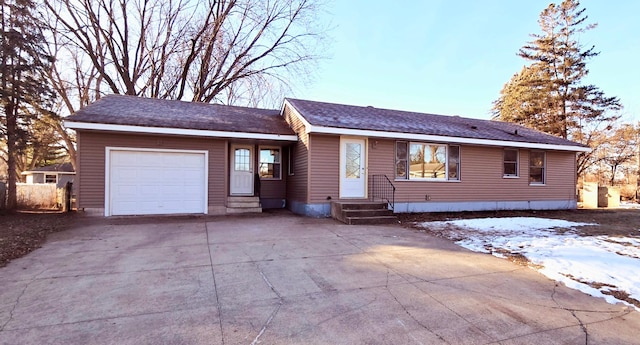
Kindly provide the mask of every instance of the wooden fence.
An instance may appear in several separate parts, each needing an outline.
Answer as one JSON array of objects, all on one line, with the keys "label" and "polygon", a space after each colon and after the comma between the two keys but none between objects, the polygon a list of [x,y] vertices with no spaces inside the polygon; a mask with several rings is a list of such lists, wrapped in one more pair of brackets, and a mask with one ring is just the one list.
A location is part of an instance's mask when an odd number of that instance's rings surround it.
[{"label": "wooden fence", "polygon": [[56,184],[29,184],[19,183],[16,185],[17,203],[17,209],[31,209],[54,210],[70,211],[71,207],[70,203],[71,199],[71,185],[69,182],[65,188],[56,188]]}]

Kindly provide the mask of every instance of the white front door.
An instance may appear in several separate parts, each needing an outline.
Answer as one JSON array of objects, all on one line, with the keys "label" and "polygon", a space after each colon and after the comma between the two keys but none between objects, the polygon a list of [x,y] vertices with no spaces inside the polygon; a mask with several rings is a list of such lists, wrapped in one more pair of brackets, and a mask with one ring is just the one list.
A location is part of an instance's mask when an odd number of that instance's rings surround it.
[{"label": "white front door", "polygon": [[366,173],[365,169],[366,145],[365,140],[361,139],[341,138],[340,159],[340,198],[362,198],[366,197]]},{"label": "white front door", "polygon": [[253,149],[253,145],[232,145],[231,162],[230,187],[230,195],[253,195],[254,181],[254,171],[253,167],[254,163]]}]

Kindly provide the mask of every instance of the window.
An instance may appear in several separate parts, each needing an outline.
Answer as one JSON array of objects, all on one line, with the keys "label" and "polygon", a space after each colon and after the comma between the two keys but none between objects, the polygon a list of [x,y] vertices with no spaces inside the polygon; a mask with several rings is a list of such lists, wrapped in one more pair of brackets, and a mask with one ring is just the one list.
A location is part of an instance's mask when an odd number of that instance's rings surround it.
[{"label": "window", "polygon": [[530,151],[529,176],[529,184],[545,184],[545,179],[546,157],[545,152],[539,151]]},{"label": "window", "polygon": [[239,148],[235,149],[235,163],[234,170],[237,171],[250,171],[251,164],[250,162],[250,158],[251,154],[249,149],[242,148]]},{"label": "window", "polygon": [[281,179],[281,152],[280,148],[261,148],[259,157],[260,161],[259,166],[259,174],[260,178],[267,179]]},{"label": "window", "polygon": [[294,155],[295,145],[291,145],[288,149],[288,175],[294,175]]},{"label": "window", "polygon": [[53,183],[53,184],[57,183],[57,175],[53,174],[45,174],[45,183]]},{"label": "window", "polygon": [[407,161],[408,147],[408,143],[400,141],[396,143],[396,179],[408,179],[407,172]]},{"label": "window", "polygon": [[459,180],[460,164],[460,153],[459,146],[449,146],[441,144],[417,143],[410,143],[399,140],[396,144],[396,158],[395,162],[396,172],[396,179],[419,179],[442,180]]},{"label": "window", "polygon": [[459,180],[460,152],[459,146],[448,146],[448,180]]},{"label": "window", "polygon": [[409,162],[409,178],[419,178],[440,179],[444,179],[446,174],[446,146],[442,145],[422,144],[410,143]]},{"label": "window", "polygon": [[503,164],[503,177],[518,177],[518,149],[512,149],[508,148],[504,149]]}]

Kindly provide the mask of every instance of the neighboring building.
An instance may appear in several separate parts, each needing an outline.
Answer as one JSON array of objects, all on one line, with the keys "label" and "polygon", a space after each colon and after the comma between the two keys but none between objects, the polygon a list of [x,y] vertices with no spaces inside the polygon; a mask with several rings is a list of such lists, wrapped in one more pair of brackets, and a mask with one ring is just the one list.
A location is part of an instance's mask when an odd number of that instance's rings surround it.
[{"label": "neighboring building", "polygon": [[76,174],[71,163],[63,163],[57,164],[35,168],[32,170],[22,172],[22,174],[25,178],[27,184],[40,184],[45,183],[52,184],[56,184],[57,188],[63,188],[67,182],[73,183]]},{"label": "neighboring building", "polygon": [[242,206],[257,207],[257,200],[266,208],[288,208],[297,213],[314,216],[329,216],[331,202],[341,200],[367,200],[372,196],[371,187],[374,176],[386,176],[395,187],[395,212],[406,212],[514,209],[576,209],[576,152],[590,150],[582,145],[510,123],[290,99],[285,100],[281,111],[110,95],[80,110],[65,120],[66,127],[77,130],[78,156],[78,208],[96,210],[107,216],[114,215],[196,213],[220,214],[235,212]]}]

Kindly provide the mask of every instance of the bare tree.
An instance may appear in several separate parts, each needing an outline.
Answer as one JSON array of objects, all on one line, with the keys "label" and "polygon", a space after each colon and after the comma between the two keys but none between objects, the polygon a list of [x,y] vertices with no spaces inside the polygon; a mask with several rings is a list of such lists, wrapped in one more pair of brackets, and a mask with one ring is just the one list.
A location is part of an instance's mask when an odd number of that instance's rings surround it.
[{"label": "bare tree", "polygon": [[[288,76],[305,77],[318,57],[316,53],[325,31],[314,22],[319,6],[314,0],[216,0],[198,1],[176,0],[51,0],[46,2],[51,27],[58,54],[65,52],[68,58],[58,60],[52,78],[58,85],[59,92],[73,85],[90,90],[74,90],[76,96],[90,94],[89,99],[81,99],[81,104],[99,96],[102,92],[205,102],[255,102],[256,97],[275,86],[287,85]],[[75,75],[62,75],[63,66],[71,61]]]},{"label": "bare tree", "polygon": [[638,145],[638,131],[633,124],[625,123],[615,129],[615,132],[609,137],[607,141],[603,143],[603,148],[601,152],[602,161],[609,169],[609,181],[610,185],[615,185],[618,170],[626,164],[633,162],[637,155]]},{"label": "bare tree", "polygon": [[[49,25],[49,54],[56,58],[47,75],[59,97],[58,112],[48,114],[54,118],[73,113],[107,93],[124,94],[148,97],[255,106],[274,107],[291,88],[290,80],[303,81],[310,76],[321,51],[326,29],[316,23],[317,14],[321,7],[317,0],[205,0],[50,0],[45,2],[46,10],[44,14]],[[52,121],[75,167],[76,162],[75,137],[63,128],[61,121]]]}]

